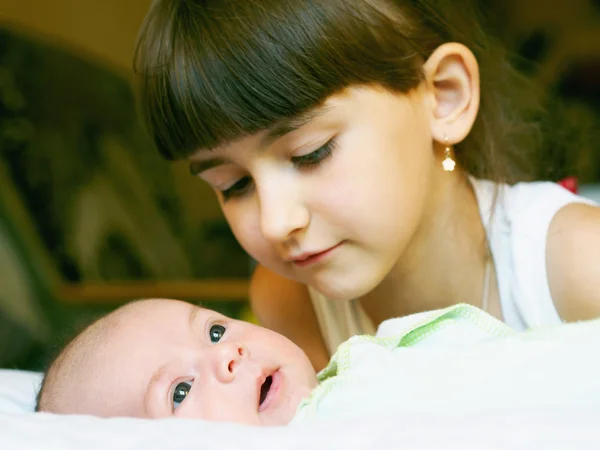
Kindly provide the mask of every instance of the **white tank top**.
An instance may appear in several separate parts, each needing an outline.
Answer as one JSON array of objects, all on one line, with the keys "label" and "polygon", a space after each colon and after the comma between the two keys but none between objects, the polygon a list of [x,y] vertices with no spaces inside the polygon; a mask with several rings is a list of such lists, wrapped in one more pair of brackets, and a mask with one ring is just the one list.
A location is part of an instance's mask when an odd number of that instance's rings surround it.
[{"label": "white tank top", "polygon": [[[506,324],[518,331],[541,326],[553,325],[561,322],[550,293],[546,267],[546,242],[550,223],[557,212],[567,204],[575,202],[595,204],[588,200],[573,194],[555,183],[547,182],[521,183],[511,186],[471,178],[472,183],[494,261],[503,317]],[[356,334],[375,334],[376,328],[356,300],[344,302],[331,301],[309,286],[309,292],[319,325],[330,355],[334,353],[339,344]]]}]

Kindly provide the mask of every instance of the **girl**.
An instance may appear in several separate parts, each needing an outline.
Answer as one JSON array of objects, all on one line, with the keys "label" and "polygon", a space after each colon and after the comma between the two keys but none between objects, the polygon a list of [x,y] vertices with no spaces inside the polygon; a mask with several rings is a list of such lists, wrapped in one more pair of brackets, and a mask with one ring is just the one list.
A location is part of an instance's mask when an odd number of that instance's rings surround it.
[{"label": "girl", "polygon": [[156,0],[140,34],[136,59],[145,118],[160,152],[168,159],[188,159],[191,171],[215,189],[226,218],[240,244],[260,263],[251,281],[250,300],[258,318],[266,326],[289,337],[306,351],[316,369],[322,368],[338,344],[355,334],[372,332],[383,320],[464,302],[480,307],[518,330],[600,315],[600,209],[552,183],[534,182],[526,161],[536,159],[539,147],[535,125],[527,122],[539,113],[534,96],[478,24],[474,9],[466,2],[420,0]]}]

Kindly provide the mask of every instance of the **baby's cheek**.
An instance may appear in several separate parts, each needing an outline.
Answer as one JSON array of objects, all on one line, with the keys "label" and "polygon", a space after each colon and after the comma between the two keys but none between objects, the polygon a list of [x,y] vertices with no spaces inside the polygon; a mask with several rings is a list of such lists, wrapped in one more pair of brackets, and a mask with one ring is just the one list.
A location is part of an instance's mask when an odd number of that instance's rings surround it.
[{"label": "baby's cheek", "polygon": [[251,425],[259,425],[257,400],[252,398],[248,392],[238,392],[233,386],[229,386],[229,391],[211,400],[206,399],[205,404],[202,409],[202,413],[200,419],[210,421],[237,423]]}]

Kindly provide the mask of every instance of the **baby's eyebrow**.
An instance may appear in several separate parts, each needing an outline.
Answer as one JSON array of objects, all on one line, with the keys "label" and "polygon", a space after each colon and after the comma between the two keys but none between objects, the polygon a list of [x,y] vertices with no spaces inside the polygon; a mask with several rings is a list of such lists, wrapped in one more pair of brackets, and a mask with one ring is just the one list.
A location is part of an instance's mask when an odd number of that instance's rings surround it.
[{"label": "baby's eyebrow", "polygon": [[[143,400],[143,406],[147,416],[149,415],[148,406],[150,403],[152,397],[157,388],[156,387],[164,378],[167,372],[168,364],[162,364],[151,376],[147,385]],[[203,308],[195,305],[190,304],[188,319],[188,326],[192,331],[199,313],[203,310]]]},{"label": "baby's eyebrow", "polygon": [[201,309],[201,308],[196,306],[192,306],[191,309],[189,316],[188,323],[190,328],[193,328],[196,318]]},{"label": "baby's eyebrow", "polygon": [[146,388],[143,401],[144,408],[147,418],[149,415],[148,407],[152,393],[155,391],[155,387],[165,375],[167,367],[167,365],[163,364],[154,372],[150,379]]}]

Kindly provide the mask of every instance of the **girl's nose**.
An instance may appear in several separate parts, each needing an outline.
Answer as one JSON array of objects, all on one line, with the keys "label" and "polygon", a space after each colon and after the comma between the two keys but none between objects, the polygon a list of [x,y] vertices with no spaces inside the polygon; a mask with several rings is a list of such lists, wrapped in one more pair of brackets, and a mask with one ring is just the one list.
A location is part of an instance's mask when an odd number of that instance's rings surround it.
[{"label": "girl's nose", "polygon": [[259,189],[260,218],[261,234],[268,240],[275,243],[280,243],[285,241],[291,237],[296,232],[306,228],[310,221],[310,215],[303,203],[298,189],[288,183],[283,182],[278,186],[273,185]]}]

